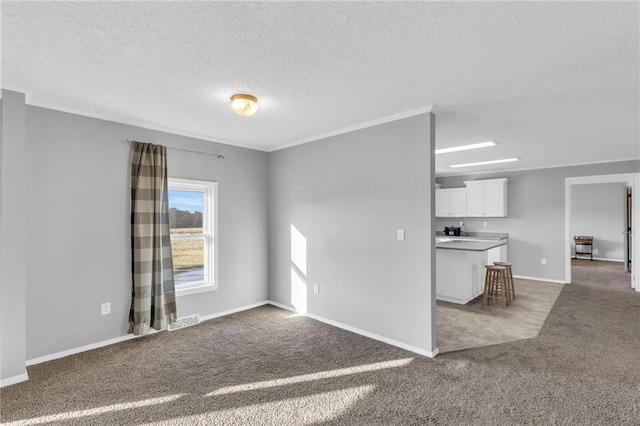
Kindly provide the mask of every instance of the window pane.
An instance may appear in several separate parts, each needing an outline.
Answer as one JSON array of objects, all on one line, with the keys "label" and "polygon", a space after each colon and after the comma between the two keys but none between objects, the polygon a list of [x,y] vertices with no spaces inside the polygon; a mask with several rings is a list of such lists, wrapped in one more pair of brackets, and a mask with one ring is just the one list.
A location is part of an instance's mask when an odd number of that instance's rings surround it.
[{"label": "window pane", "polygon": [[175,283],[178,284],[182,283],[203,281],[205,280],[204,269],[205,261],[204,238],[191,239],[175,240],[171,242],[172,246],[172,251]]},{"label": "window pane", "polygon": [[168,190],[169,200],[169,218],[171,234],[194,234],[203,232],[204,192],[200,191],[174,190]]},{"label": "window pane", "polygon": [[215,286],[215,239],[214,235],[215,218],[212,216],[215,212],[216,183],[186,179],[177,179],[169,178],[168,202],[169,206],[169,219],[176,290],[186,288],[191,288],[195,289],[209,285]]}]

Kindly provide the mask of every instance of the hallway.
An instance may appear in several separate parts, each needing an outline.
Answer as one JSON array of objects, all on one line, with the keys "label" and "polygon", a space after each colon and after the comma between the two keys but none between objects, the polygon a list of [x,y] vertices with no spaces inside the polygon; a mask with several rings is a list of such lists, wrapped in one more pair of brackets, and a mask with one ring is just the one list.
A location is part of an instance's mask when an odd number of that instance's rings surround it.
[{"label": "hallway", "polygon": [[624,271],[623,263],[619,262],[602,261],[581,259],[572,259],[572,283],[581,285],[597,287],[601,289],[637,293],[631,286],[631,274]]}]

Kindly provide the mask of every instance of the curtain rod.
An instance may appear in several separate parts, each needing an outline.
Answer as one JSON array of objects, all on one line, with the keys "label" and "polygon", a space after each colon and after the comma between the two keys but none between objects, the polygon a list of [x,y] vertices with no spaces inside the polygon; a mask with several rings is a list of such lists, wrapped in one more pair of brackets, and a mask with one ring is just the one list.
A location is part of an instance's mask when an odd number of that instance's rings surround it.
[{"label": "curtain rod", "polygon": [[[214,156],[218,159],[224,159],[224,157],[222,154],[216,153],[205,152],[201,151],[191,150],[181,148],[167,147],[169,146],[165,147],[170,150],[186,152],[191,153],[202,154],[207,155]],[[129,143],[129,145],[132,141],[133,140],[125,139],[124,143]]]}]

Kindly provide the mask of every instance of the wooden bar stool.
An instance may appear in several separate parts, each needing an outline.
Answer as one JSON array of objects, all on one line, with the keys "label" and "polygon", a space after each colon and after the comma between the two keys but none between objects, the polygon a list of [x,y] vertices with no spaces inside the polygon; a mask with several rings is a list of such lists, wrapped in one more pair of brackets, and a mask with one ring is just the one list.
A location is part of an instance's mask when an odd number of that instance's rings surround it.
[{"label": "wooden bar stool", "polygon": [[503,266],[505,266],[507,269],[506,275],[508,288],[509,292],[510,300],[514,300],[516,299],[514,282],[512,273],[512,269],[513,263],[507,262],[494,262],[494,265]]},{"label": "wooden bar stool", "polygon": [[483,302],[486,305],[490,304],[492,299],[501,299],[505,309],[510,303],[506,272],[508,267],[496,265],[486,265],[486,272]]}]

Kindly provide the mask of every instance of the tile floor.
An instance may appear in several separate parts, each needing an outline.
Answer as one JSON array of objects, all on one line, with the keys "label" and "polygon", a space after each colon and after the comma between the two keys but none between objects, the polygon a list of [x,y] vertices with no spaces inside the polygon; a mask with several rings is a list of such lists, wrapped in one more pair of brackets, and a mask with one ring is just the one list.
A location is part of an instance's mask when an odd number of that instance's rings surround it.
[{"label": "tile floor", "polygon": [[[499,302],[484,307],[481,296],[465,305],[459,305],[441,301],[437,301],[437,323],[438,331],[437,342],[440,353],[503,343],[537,337],[548,315],[556,301],[564,285],[555,283],[515,279],[516,299],[506,310]],[[572,260],[572,282],[579,285],[596,286],[616,291],[635,292],[630,286],[630,275],[624,272],[622,263],[584,260]]]},{"label": "tile floor", "polygon": [[437,344],[441,353],[508,342],[536,337],[559,295],[564,284],[514,279],[516,298],[508,308],[503,308],[501,303],[495,303],[484,307],[481,296],[464,305],[460,305],[441,301],[437,301]]}]

